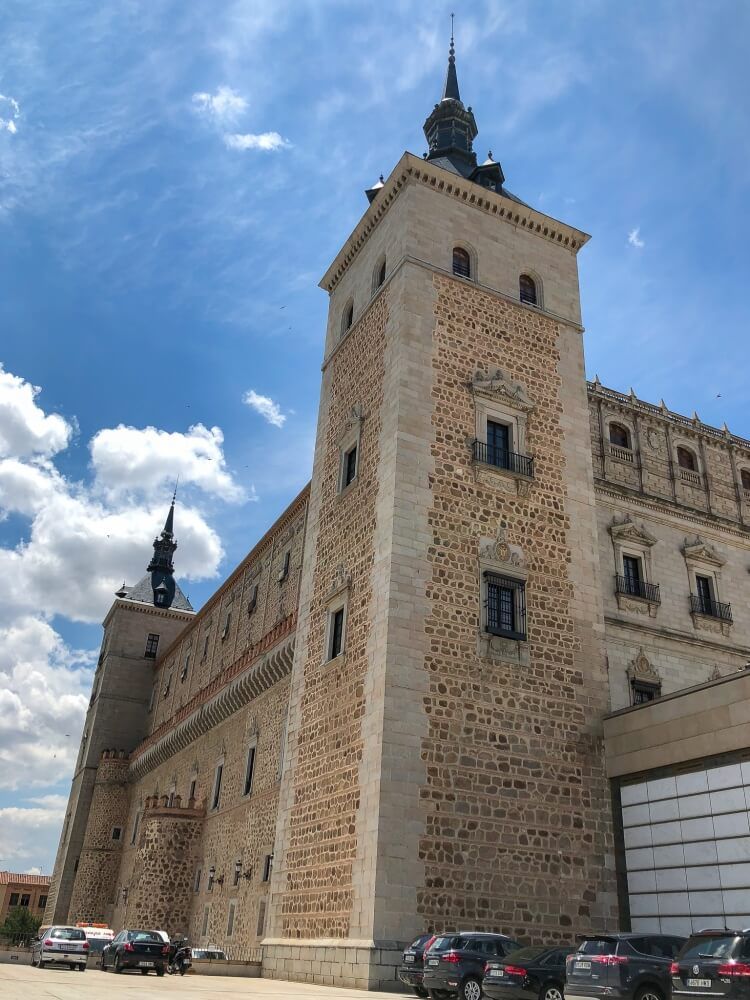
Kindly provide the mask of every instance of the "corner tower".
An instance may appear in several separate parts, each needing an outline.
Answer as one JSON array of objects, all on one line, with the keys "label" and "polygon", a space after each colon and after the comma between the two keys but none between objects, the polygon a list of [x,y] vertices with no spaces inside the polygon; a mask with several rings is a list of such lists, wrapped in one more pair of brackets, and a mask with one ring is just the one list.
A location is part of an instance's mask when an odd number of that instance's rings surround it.
[{"label": "corner tower", "polygon": [[442,99],[426,121],[427,157],[405,153],[388,178],[367,193],[372,202],[321,281],[330,302],[290,704],[288,749],[281,794],[265,964],[268,975],[373,987],[392,985],[400,947],[426,928],[501,930],[530,942],[566,942],[573,931],[614,926],[616,909],[608,785],[604,775],[600,720],[608,704],[577,266],[586,234],[529,207],[505,189],[501,168],[492,158],[477,167],[473,149],[477,123],[460,98],[453,45]]},{"label": "corner tower", "polygon": [[[113,768],[112,759],[121,760],[145,737],[153,683],[154,667],[160,651],[168,648],[193,615],[193,608],[174,579],[172,557],[176,547],[173,532],[175,501],[173,497],[163,532],[154,542],[154,555],[143,578],[133,587],[122,586],[103,623],[104,634],[83,731],[44,918],[45,923],[68,921],[72,899],[92,896],[91,881],[98,869],[91,852],[99,852],[103,863],[125,834],[122,824],[127,814],[127,795],[117,782],[99,775],[99,797],[117,786],[117,808],[112,812],[111,829],[103,830],[101,816],[90,817],[98,771],[105,751],[108,768]],[[105,887],[103,882],[98,900],[104,912],[113,900],[102,897]],[[79,874],[79,862],[85,849],[88,862]],[[80,878],[88,880],[79,886],[78,896],[73,893]],[[117,817],[121,812],[123,821],[118,824]]]}]

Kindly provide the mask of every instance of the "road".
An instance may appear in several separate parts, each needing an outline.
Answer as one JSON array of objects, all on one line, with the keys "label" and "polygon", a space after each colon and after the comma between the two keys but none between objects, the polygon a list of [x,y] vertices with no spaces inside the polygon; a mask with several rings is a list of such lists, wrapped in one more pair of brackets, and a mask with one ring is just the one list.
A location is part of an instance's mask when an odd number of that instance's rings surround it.
[{"label": "road", "polygon": [[185,976],[143,977],[137,973],[112,974],[90,968],[84,974],[66,969],[37,969],[27,965],[0,964],[0,997],[4,1000],[145,1000],[192,1000],[231,1000],[235,997],[263,1000],[349,1000],[369,998],[394,999],[394,993],[367,993],[354,989],[343,989],[275,980],[191,975]]}]

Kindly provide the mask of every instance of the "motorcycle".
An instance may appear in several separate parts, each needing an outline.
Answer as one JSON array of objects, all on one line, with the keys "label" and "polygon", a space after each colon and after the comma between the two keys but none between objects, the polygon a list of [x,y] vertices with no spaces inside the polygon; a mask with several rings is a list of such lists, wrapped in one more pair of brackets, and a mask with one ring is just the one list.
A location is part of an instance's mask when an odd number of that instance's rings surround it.
[{"label": "motorcycle", "polygon": [[186,946],[177,949],[174,955],[171,959],[167,967],[167,972],[171,975],[178,974],[182,976],[189,970],[192,964],[191,959],[191,949]]}]

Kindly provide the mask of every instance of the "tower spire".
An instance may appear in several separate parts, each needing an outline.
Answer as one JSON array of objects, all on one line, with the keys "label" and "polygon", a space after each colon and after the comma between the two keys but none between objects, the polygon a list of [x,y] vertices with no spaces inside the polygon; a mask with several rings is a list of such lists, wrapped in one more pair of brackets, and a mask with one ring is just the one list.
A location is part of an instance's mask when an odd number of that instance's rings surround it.
[{"label": "tower spire", "polygon": [[461,101],[457,77],[455,57],[454,18],[452,13],[451,35],[447,70],[441,99],[425,122],[424,129],[429,148],[427,155],[427,160],[439,160],[440,164],[464,176],[469,176],[477,166],[476,155],[473,150],[473,141],[478,131],[471,107],[467,109]]},{"label": "tower spire", "polygon": [[450,99],[460,101],[460,94],[458,85],[455,61],[454,26],[454,14],[451,12],[451,36],[449,50],[449,55],[447,72],[441,100]]},{"label": "tower spire", "polygon": [[173,555],[178,545],[174,540],[174,511],[176,499],[176,486],[162,533],[153,542],[154,553],[146,570],[151,576],[151,585],[154,597],[154,603],[159,606],[170,607],[174,598],[175,590]]}]

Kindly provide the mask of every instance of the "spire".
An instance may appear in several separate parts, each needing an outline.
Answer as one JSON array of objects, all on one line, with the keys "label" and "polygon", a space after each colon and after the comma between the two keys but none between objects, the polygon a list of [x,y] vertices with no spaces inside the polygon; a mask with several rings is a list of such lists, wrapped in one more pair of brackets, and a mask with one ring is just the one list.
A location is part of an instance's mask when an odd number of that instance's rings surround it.
[{"label": "spire", "polygon": [[172,558],[178,544],[174,540],[174,511],[176,499],[176,487],[160,538],[155,539],[153,545],[154,553],[146,571],[151,575],[151,585],[154,597],[154,604],[163,607],[170,607],[175,593],[174,570]]},{"label": "spire", "polygon": [[445,83],[443,91],[442,100],[452,99],[460,102],[460,97],[455,62],[454,27],[454,14],[451,12],[451,37],[450,41],[448,65]]}]

